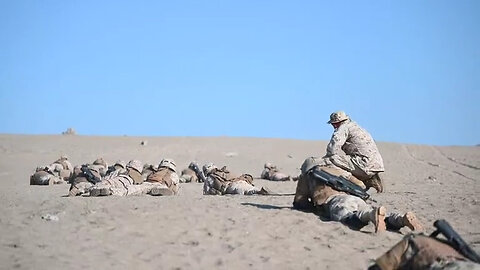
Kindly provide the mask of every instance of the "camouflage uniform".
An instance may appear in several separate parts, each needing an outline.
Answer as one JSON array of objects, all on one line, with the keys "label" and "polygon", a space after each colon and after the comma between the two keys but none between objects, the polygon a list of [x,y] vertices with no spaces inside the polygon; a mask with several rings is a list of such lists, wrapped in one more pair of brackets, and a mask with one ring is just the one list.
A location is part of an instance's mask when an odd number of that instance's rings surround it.
[{"label": "camouflage uniform", "polygon": [[373,139],[370,134],[356,123],[348,119],[335,130],[327,147],[327,153],[325,158],[334,165],[350,172],[361,180],[370,178],[376,173],[384,171],[384,167],[383,160]]},{"label": "camouflage uniform", "polygon": [[105,176],[108,169],[108,166],[104,159],[102,157],[95,160],[92,165],[98,170],[101,176],[103,177]]},{"label": "camouflage uniform", "polygon": [[61,179],[59,175],[54,172],[48,166],[46,167],[37,167],[35,173],[30,176],[30,185],[46,185],[61,184],[66,182],[62,179]]},{"label": "camouflage uniform", "polygon": [[73,167],[69,161],[67,155],[62,155],[60,158],[49,165],[44,167],[37,167],[35,172],[30,178],[30,185],[41,185],[62,184],[67,182],[70,178],[73,171]]},{"label": "camouflage uniform", "polygon": [[281,173],[278,171],[277,167],[269,163],[265,163],[264,168],[264,169],[261,174],[261,179],[264,179],[274,181],[289,181],[293,179],[288,175]]},{"label": "camouflage uniform", "polygon": [[178,174],[176,172],[176,166],[175,162],[171,159],[163,159],[160,163],[157,171],[153,173],[148,176],[146,182],[152,186],[149,194],[154,196],[159,195],[174,195],[178,194],[180,182]]},{"label": "camouflage uniform", "polygon": [[375,264],[368,269],[371,270],[421,270],[425,269],[436,270],[458,270],[463,269],[480,270],[480,265],[469,260],[452,247],[443,241],[434,237],[429,237],[421,234],[417,235],[409,234],[388,251],[380,257],[376,259]]},{"label": "camouflage uniform", "polygon": [[[169,177],[162,178],[162,181],[152,180],[153,179],[159,179],[153,175],[163,172],[162,177],[168,174],[164,173],[167,171],[171,172],[171,169],[163,166],[164,160],[160,163],[159,170],[155,173],[149,175],[146,182],[143,181],[143,178],[140,172],[143,168],[141,162],[137,160],[133,160],[128,163],[126,172],[122,172],[115,176],[110,178],[105,178],[102,182],[97,184],[90,189],[90,196],[107,196],[111,195],[120,196],[127,196],[148,194],[155,195],[172,195],[178,193],[178,188],[176,184],[178,183],[178,175],[175,179],[176,172],[168,173]],[[171,181],[166,185],[167,179]]]},{"label": "camouflage uniform", "polygon": [[373,207],[369,205],[361,198],[336,190],[331,187],[324,184],[307,173],[311,170],[321,170],[340,177],[345,173],[343,170],[333,167],[323,167],[315,164],[311,159],[307,159],[302,166],[302,173],[299,178],[293,204],[294,208],[299,209],[316,209],[323,215],[334,221],[339,221],[344,223],[355,229],[360,229],[365,226],[370,222],[374,223],[376,232],[387,229],[397,230],[407,225],[411,230],[420,230],[421,226],[413,213],[409,212],[403,215],[393,213],[387,215],[385,207]]},{"label": "camouflage uniform", "polygon": [[97,183],[101,181],[103,177],[102,174],[107,172],[106,163],[98,162],[98,158],[94,164],[88,164],[80,166],[76,166],[73,171],[73,173],[70,182],[71,184],[69,192],[69,196],[75,196],[82,195],[88,193],[90,188]]},{"label": "camouflage uniform", "polygon": [[258,188],[253,185],[253,177],[248,174],[244,174],[238,177],[232,178],[230,177],[230,173],[225,166],[223,168],[219,169],[211,163],[209,164],[205,164],[203,168],[206,179],[204,183],[203,194],[206,195],[220,195],[231,194],[252,195],[254,194],[265,195],[269,193],[265,188]]},{"label": "camouflage uniform", "polygon": [[157,171],[158,170],[156,166],[151,164],[145,164],[142,171],[142,176],[144,180],[145,181],[146,181],[149,175]]},{"label": "camouflage uniform", "polygon": [[126,164],[124,161],[120,160],[119,160],[115,162],[115,164],[109,167],[108,168],[106,172],[105,177],[109,177],[111,178],[114,176],[118,175],[118,174],[126,171]]},{"label": "camouflage uniform", "polygon": [[[52,163],[51,166],[54,166],[54,169],[56,172],[57,170],[60,177],[61,178],[66,181],[68,181],[71,176],[73,172],[73,165],[69,162],[68,157],[69,156],[63,155],[60,157],[61,158]],[[61,166],[56,166],[59,165]]]}]

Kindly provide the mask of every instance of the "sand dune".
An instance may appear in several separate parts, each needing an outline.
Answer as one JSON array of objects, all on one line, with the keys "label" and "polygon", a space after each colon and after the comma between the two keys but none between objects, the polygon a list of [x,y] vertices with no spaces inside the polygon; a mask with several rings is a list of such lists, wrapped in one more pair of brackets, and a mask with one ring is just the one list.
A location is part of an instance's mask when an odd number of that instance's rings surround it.
[{"label": "sand dune", "polygon": [[[316,215],[291,209],[293,196],[202,196],[202,184],[182,184],[179,197],[130,197],[72,198],[64,197],[68,192],[68,185],[42,186],[29,186],[29,176],[38,165],[45,165],[55,160],[62,154],[68,154],[73,165],[90,162],[102,155],[109,164],[118,159],[136,159],[157,164],[164,157],[174,158],[181,170],[193,159],[203,164],[208,161],[227,166],[235,173],[249,173],[258,177],[266,161],[273,162],[286,173],[296,176],[305,157],[322,155],[328,142],[254,138],[207,137],[125,137],[0,135],[0,177],[2,186],[0,194],[0,269],[108,269],[152,269],[365,269],[369,263],[408,233],[408,229],[402,229],[401,233],[389,232],[378,235],[373,234],[373,226],[367,226],[358,233],[339,223],[323,221]],[[394,212],[415,211],[429,234],[432,230],[433,220],[446,218],[476,251],[480,253],[480,196],[480,147],[445,147],[388,143],[379,143],[387,171],[386,193],[372,195],[378,202]],[[256,185],[264,185],[277,192],[294,193],[296,183],[255,180]],[[58,221],[44,219],[47,214],[57,217]],[[139,144],[142,140],[148,140],[146,147]]]}]

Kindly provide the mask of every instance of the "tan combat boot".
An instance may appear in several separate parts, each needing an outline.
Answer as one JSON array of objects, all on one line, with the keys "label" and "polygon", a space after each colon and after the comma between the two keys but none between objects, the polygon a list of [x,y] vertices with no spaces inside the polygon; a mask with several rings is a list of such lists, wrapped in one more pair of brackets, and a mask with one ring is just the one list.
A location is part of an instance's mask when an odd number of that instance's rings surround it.
[{"label": "tan combat boot", "polygon": [[366,190],[367,190],[371,187],[372,187],[378,192],[376,193],[380,193],[384,192],[384,176],[382,172],[378,172],[373,176],[372,177],[365,181]]},{"label": "tan combat boot", "polygon": [[385,215],[386,217],[386,208],[383,206],[379,206],[381,207],[375,207],[371,213],[370,216],[370,221],[372,221],[374,223],[375,227],[375,233],[377,233],[382,232],[386,230]]},{"label": "tan combat boot", "polygon": [[413,212],[407,212],[403,217],[403,225],[408,227],[413,231],[418,231],[423,230],[423,227],[420,222],[417,218]]},{"label": "tan combat boot", "polygon": [[260,190],[255,192],[255,194],[262,195],[268,195],[273,193],[268,189],[269,188],[264,187],[263,186]]},{"label": "tan combat boot", "polygon": [[149,194],[153,196],[167,196],[174,195],[174,192],[168,188],[164,187],[154,187],[150,190]]}]

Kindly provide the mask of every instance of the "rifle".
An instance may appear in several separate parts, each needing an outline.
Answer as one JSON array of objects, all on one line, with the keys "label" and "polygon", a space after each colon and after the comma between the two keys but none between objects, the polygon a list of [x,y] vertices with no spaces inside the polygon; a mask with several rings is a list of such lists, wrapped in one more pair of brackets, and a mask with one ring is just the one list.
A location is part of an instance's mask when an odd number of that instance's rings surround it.
[{"label": "rifle", "polygon": [[88,167],[87,165],[82,165],[81,170],[89,182],[90,182],[94,184],[102,181],[101,180],[101,179],[94,175]]},{"label": "rifle", "polygon": [[191,165],[192,168],[191,169],[195,171],[195,172],[202,182],[205,182],[206,180],[206,178],[204,174],[203,170],[200,169],[196,163],[192,162]]},{"label": "rifle", "polygon": [[480,263],[480,256],[472,249],[468,245],[458,234],[450,225],[445,219],[435,220],[434,226],[438,229],[432,233],[429,237],[436,237],[440,232],[444,235],[447,240],[448,244],[456,250],[467,258],[473,261],[473,262]]},{"label": "rifle", "polygon": [[370,198],[369,194],[359,186],[348,180],[342,177],[337,176],[324,171],[318,168],[315,168],[307,172],[316,179],[329,186],[336,190],[345,192],[352,195],[362,198],[364,201]]}]

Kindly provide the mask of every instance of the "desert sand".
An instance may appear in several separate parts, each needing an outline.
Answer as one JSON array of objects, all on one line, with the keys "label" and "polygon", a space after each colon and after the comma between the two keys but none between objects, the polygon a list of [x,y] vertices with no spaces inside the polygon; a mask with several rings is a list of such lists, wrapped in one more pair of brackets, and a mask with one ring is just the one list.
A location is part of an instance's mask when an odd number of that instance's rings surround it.
[{"label": "desert sand", "polygon": [[[41,136],[0,134],[0,229],[0,269],[304,269],[366,269],[373,259],[380,255],[410,231],[406,227],[399,232],[373,233],[373,224],[357,232],[337,222],[322,221],[317,215],[292,209],[293,196],[202,196],[202,184],[194,183],[181,184],[180,195],[169,197],[67,197],[69,185],[29,186],[29,177],[37,166],[50,164],[62,154],[67,154],[74,165],[91,162],[98,157],[104,157],[109,164],[118,159],[128,160],[135,159],[156,164],[164,157],[174,158],[180,170],[196,159],[201,164],[211,161],[219,165],[226,165],[235,173],[250,173],[258,178],[266,161],[274,163],[285,173],[297,176],[301,164],[307,156],[323,156],[327,142],[280,139],[216,137],[127,137],[67,136],[57,135]],[[425,226],[425,233],[432,233],[435,219],[445,218],[476,251],[480,253],[480,183],[480,147],[449,147],[388,143],[379,142],[378,146],[383,156],[387,172],[386,192],[381,194],[372,193],[372,197],[389,210],[399,212],[414,211]],[[256,179],[254,183],[280,193],[295,193],[296,182],[274,182]],[[139,143],[146,140],[148,144],[144,147]],[[44,219],[49,215],[55,219]]]}]

